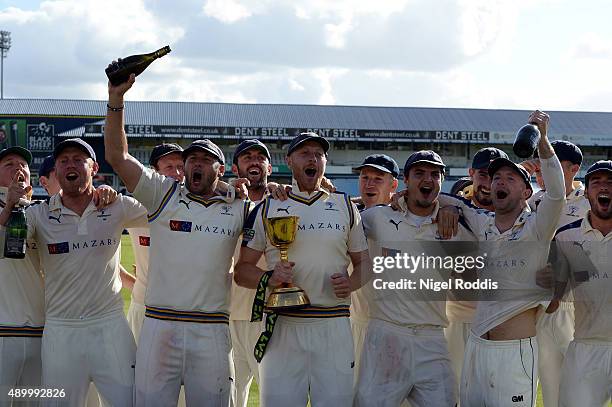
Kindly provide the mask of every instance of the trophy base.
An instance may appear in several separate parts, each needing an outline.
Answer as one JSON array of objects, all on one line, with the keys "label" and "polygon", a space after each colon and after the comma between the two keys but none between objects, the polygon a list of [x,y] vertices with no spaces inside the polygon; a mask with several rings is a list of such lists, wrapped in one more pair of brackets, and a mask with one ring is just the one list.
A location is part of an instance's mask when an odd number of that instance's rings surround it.
[{"label": "trophy base", "polygon": [[293,286],[295,287],[275,288],[269,296],[265,309],[273,312],[285,310],[303,308],[311,304],[305,292],[301,288]]}]

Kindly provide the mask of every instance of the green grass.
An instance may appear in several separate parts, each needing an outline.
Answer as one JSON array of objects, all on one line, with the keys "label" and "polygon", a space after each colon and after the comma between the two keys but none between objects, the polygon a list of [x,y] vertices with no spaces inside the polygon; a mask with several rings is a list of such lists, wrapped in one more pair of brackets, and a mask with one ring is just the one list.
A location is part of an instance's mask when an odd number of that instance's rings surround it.
[{"label": "green grass", "polygon": [[[123,235],[122,240],[121,263],[125,269],[132,273],[132,264],[134,264],[134,254],[133,254],[131,241],[128,235]],[[250,390],[248,403],[248,407],[259,407],[259,393],[257,384],[253,380]],[[122,289],[121,293],[124,300],[124,311],[127,313],[129,306],[131,295],[127,289]],[[536,405],[538,407],[544,407],[542,400],[541,390],[538,386],[538,397]],[[612,407],[612,404],[609,405]]]},{"label": "green grass", "polygon": [[[134,258],[134,254],[132,248],[132,243],[128,235],[122,235],[121,246],[121,264],[128,272],[132,273],[132,266],[135,262]],[[127,313],[131,299],[131,292],[124,288],[121,290],[121,294],[124,301],[124,311],[127,315]]]}]

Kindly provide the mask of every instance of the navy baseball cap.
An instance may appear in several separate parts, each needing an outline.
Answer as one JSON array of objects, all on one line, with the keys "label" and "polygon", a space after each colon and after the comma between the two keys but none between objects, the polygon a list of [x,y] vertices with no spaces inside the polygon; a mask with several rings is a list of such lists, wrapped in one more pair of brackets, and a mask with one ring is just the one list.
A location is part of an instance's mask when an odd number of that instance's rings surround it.
[{"label": "navy baseball cap", "polygon": [[32,155],[30,151],[22,147],[18,146],[14,146],[1,150],[0,153],[0,160],[1,160],[5,157],[10,154],[15,154],[21,156],[28,163],[28,167],[31,164],[32,160]]},{"label": "navy baseball cap", "polygon": [[69,147],[75,147],[87,153],[89,157],[96,161],[96,155],[92,147],[88,143],[83,140],[79,138],[74,138],[70,139],[67,139],[57,144],[54,150],[53,156],[55,160],[61,152],[65,149]]},{"label": "navy baseball cap", "polygon": [[50,155],[46,157],[45,158],[39,168],[38,172],[39,176],[43,176],[48,177],[51,172],[55,169],[55,161],[54,156]]},{"label": "navy baseball cap", "polygon": [[472,179],[469,177],[463,177],[459,179],[451,186],[450,193],[452,195],[460,196],[460,192],[462,192],[468,187],[472,185],[473,185]]},{"label": "navy baseball cap", "polygon": [[531,176],[529,172],[521,165],[513,162],[507,158],[500,157],[496,159],[489,165],[488,170],[489,176],[492,178],[495,173],[503,167],[509,167],[519,174],[522,178],[527,186],[533,191],[533,188],[531,184]]},{"label": "navy baseball cap", "polygon": [[271,160],[271,156],[269,151],[266,145],[260,141],[256,139],[248,139],[241,142],[237,147],[234,153],[233,159],[233,163],[236,164],[237,160],[240,155],[248,150],[253,149],[257,149],[264,153],[268,160]]},{"label": "navy baseball cap", "polygon": [[308,141],[315,141],[320,144],[326,154],[330,146],[328,141],[324,138],[313,132],[305,132],[301,133],[292,140],[288,148],[287,155],[289,155],[295,150],[302,144]]},{"label": "navy baseball cap", "polygon": [[503,151],[497,148],[493,147],[487,147],[481,149],[475,153],[473,159],[471,168],[478,169],[487,169],[491,162],[497,158],[504,158],[509,159],[508,155]]},{"label": "navy baseball cap", "polygon": [[191,143],[182,153],[183,160],[186,160],[189,154],[190,154],[196,150],[201,150],[206,152],[212,155],[223,165],[225,165],[225,158],[223,153],[221,149],[214,143],[208,139],[200,139],[202,140],[197,140]]},{"label": "navy baseball cap", "polygon": [[410,168],[414,165],[418,163],[427,163],[435,165],[441,168],[443,174],[445,169],[445,165],[439,155],[433,151],[429,150],[422,150],[411,154],[405,163],[404,170],[404,177],[408,174]]},{"label": "navy baseball cap", "polygon": [[588,188],[588,186],[590,177],[596,172],[603,171],[611,172],[612,174],[612,160],[601,160],[594,163],[594,164],[589,167],[585,175],[585,183]]},{"label": "navy baseball cap", "polygon": [[357,171],[357,172],[366,167],[371,167],[390,174],[396,179],[399,175],[399,169],[398,165],[395,160],[387,155],[383,154],[373,154],[366,157],[361,164],[352,170]]},{"label": "navy baseball cap", "polygon": [[160,158],[172,153],[183,153],[183,148],[177,144],[173,143],[163,143],[154,147],[152,151],[150,156],[149,161],[150,166],[155,167]]},{"label": "navy baseball cap", "polygon": [[[551,142],[551,144],[560,162],[561,161],[569,161],[573,164],[581,165],[583,158],[582,152],[578,146],[568,141],[562,140],[556,140]],[[533,156],[535,158],[539,157],[537,149],[536,149]]]}]

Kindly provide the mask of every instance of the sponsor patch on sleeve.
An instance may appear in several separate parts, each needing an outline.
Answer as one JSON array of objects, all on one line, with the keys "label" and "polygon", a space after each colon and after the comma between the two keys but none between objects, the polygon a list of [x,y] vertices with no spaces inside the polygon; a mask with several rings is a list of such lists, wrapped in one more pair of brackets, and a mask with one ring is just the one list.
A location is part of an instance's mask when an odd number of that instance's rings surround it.
[{"label": "sponsor patch on sleeve", "polygon": [[144,246],[149,247],[150,245],[150,237],[146,236],[139,236],[139,244],[140,246]]}]

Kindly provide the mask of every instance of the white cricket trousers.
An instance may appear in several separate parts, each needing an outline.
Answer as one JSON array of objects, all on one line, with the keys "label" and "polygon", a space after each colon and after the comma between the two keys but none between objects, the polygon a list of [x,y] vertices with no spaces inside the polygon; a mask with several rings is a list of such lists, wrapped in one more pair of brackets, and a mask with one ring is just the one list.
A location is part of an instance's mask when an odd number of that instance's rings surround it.
[{"label": "white cricket trousers", "polygon": [[255,345],[263,329],[262,322],[252,322],[244,320],[230,320],[230,329],[232,344],[232,354],[235,371],[235,376],[236,400],[235,407],[247,407],[249,391],[253,378],[259,384],[258,362],[255,360],[254,351]]},{"label": "white cricket trousers", "polygon": [[612,342],[575,340],[570,344],[563,363],[559,402],[560,407],[597,407],[608,406],[612,397]]},{"label": "white cricket trousers", "polygon": [[537,381],[538,347],[536,337],[515,340],[497,341],[488,340],[478,337],[471,333],[467,343],[460,388],[460,403],[462,407],[534,407],[537,395]]},{"label": "white cricket trousers", "polygon": [[103,402],[111,406],[133,406],[134,369],[136,348],[134,338],[122,310],[99,317],[81,320],[67,320],[47,318],[42,341],[42,383],[45,388],[65,388],[67,398],[59,399],[49,399],[43,402],[42,406],[68,406],[83,407],[92,380]]},{"label": "white cricket trousers", "polygon": [[[0,406],[11,406],[11,400],[7,394],[9,389],[17,387],[39,387],[41,382],[41,337],[21,337],[1,336],[0,341]],[[13,399],[13,405],[26,406],[37,406],[39,402],[35,401],[29,402],[21,401],[16,404]]]},{"label": "white cricket trousers", "polygon": [[573,302],[561,302],[560,308],[552,314],[542,313],[537,323],[538,358],[538,364],[539,380],[541,385],[544,407],[557,407],[559,400],[559,393],[561,378],[561,374],[564,358],[569,345],[573,338],[574,332],[574,311]]},{"label": "white cricket trousers", "polygon": [[323,318],[307,318],[278,316],[273,334],[260,365],[260,406],[265,407],[293,407],[306,406],[309,395],[312,407],[351,407],[353,398],[354,352],[349,317]]},{"label": "white cricket trousers", "polygon": [[156,319],[145,316],[136,357],[135,406],[157,407],[176,406],[180,388],[184,383],[186,406],[228,407],[234,396],[235,389],[233,385],[234,371],[231,356],[231,346],[228,323],[202,323]]},{"label": "white cricket trousers", "polygon": [[454,377],[451,366],[446,342],[442,328],[433,326],[409,327],[401,326],[377,319],[370,319],[362,352],[355,402],[355,407],[383,406],[398,407],[406,400],[414,407],[434,406],[438,407],[454,407],[456,402]]}]

